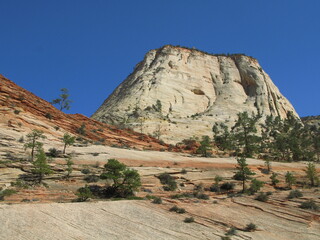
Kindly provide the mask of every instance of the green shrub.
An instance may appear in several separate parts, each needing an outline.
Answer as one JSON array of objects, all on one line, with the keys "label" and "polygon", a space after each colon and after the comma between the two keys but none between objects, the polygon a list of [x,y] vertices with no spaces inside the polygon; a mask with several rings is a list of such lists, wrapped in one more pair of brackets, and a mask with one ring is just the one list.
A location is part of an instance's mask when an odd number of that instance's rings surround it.
[{"label": "green shrub", "polygon": [[256,230],[257,228],[257,226],[255,224],[251,223],[247,224],[247,225],[245,229],[246,231],[251,232]]},{"label": "green shrub", "polygon": [[177,184],[175,180],[170,174],[166,173],[163,173],[158,176],[158,177],[161,183],[165,185],[164,188],[165,191],[173,191],[177,189]]},{"label": "green shrub", "polygon": [[194,218],[192,217],[186,217],[184,220],[185,223],[190,223],[194,222]]},{"label": "green shrub", "polygon": [[18,115],[21,111],[19,110],[14,110],[14,113]]},{"label": "green shrub", "polygon": [[207,199],[209,199],[209,195],[202,193],[199,194],[198,193],[196,197],[199,199],[209,200]]},{"label": "green shrub", "polygon": [[50,148],[48,151],[47,155],[51,157],[58,157],[61,152],[59,151],[55,148]]},{"label": "green shrub", "polygon": [[268,201],[269,197],[270,196],[266,193],[260,192],[255,198],[255,200],[262,201],[260,202],[264,202]]},{"label": "green shrub", "polygon": [[300,206],[300,208],[305,209],[309,209],[314,211],[318,211],[319,210],[319,206],[312,200],[307,200],[309,201],[303,202]]},{"label": "green shrub", "polygon": [[77,201],[82,202],[86,201],[87,200],[93,196],[91,191],[87,185],[84,187],[79,188],[76,194],[78,196]]},{"label": "green shrub", "polygon": [[218,184],[214,183],[216,184],[212,184],[209,189],[210,189],[211,192],[220,192],[221,190]]},{"label": "green shrub", "polygon": [[183,208],[180,208],[175,205],[176,206],[174,206],[168,210],[174,212],[181,214],[185,213],[187,211]]},{"label": "green shrub", "polygon": [[99,176],[92,174],[93,175],[88,175],[84,177],[84,179],[87,183],[98,182],[100,178],[99,177]]},{"label": "green shrub", "polygon": [[236,234],[237,230],[236,232],[236,228],[232,227],[226,232],[227,237],[228,236],[231,236]]},{"label": "green shrub", "polygon": [[159,197],[155,197],[152,202],[152,203],[157,204],[161,204],[162,203],[162,199]]},{"label": "green shrub", "polygon": [[194,197],[194,195],[190,193],[180,193],[182,194],[177,194],[171,195],[171,198],[174,199],[186,198],[190,198]]},{"label": "green shrub", "polygon": [[149,200],[154,199],[157,197],[152,195],[147,194],[145,197],[145,198]]},{"label": "green shrub", "polygon": [[91,171],[87,168],[85,168],[81,170],[81,173],[85,174],[89,174],[90,172]]},{"label": "green shrub", "polygon": [[294,190],[290,191],[290,192],[288,196],[288,199],[298,198],[303,196],[302,192],[298,190]]},{"label": "green shrub", "polygon": [[4,199],[5,196],[9,196],[14,194],[18,192],[12,189],[8,189],[2,190],[1,188],[0,193],[0,201],[4,200]]},{"label": "green shrub", "polygon": [[250,186],[248,190],[248,191],[249,194],[253,194],[257,192],[261,189],[262,186],[263,188],[264,182],[262,181],[260,181],[256,179],[252,179]]},{"label": "green shrub", "polygon": [[222,190],[227,191],[233,190],[235,186],[235,184],[230,182],[226,182],[224,183],[220,186],[221,191]]},{"label": "green shrub", "polygon": [[52,119],[52,115],[49,113],[47,113],[46,112],[45,117],[51,120]]},{"label": "green shrub", "polygon": [[82,135],[86,135],[86,128],[85,130],[86,126],[84,123],[80,126],[82,127],[79,127],[76,131],[78,134]]}]

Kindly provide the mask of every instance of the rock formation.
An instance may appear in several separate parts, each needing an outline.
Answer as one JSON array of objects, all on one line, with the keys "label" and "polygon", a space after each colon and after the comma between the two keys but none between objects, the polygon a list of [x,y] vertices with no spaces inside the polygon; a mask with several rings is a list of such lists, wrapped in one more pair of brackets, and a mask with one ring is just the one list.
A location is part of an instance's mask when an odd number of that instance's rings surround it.
[{"label": "rock formation", "polygon": [[193,136],[212,135],[212,127],[215,122],[226,122],[229,126],[233,125],[238,113],[243,111],[259,113],[264,117],[268,115],[279,116],[284,119],[289,111],[298,116],[290,103],[279,91],[270,78],[263,70],[256,59],[241,54],[227,55],[213,55],[197,50],[167,45],[159,49],[149,51],[142,62],[136,65],[133,73],[121,84],[114,91],[94,114],[92,118],[103,122],[130,127],[137,131],[153,135],[168,142],[175,143]]}]

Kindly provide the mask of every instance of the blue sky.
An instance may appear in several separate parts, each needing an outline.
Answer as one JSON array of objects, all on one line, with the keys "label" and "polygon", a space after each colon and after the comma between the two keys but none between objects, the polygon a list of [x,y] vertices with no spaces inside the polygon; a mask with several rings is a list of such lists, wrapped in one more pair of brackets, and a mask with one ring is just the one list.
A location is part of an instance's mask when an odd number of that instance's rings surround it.
[{"label": "blue sky", "polygon": [[320,78],[320,0],[270,0],[266,1],[258,0],[108,0],[57,0],[53,1],[39,0],[0,0],[0,73],[16,83],[37,95],[49,101],[58,96],[60,88],[69,88],[70,98],[74,101],[68,113],[81,113],[89,117],[95,111],[115,88],[130,74],[137,63],[142,60],[147,51],[169,44],[193,47],[212,53],[244,53],[258,59],[263,68],[271,77],[280,90],[292,103],[300,116],[320,115]]}]

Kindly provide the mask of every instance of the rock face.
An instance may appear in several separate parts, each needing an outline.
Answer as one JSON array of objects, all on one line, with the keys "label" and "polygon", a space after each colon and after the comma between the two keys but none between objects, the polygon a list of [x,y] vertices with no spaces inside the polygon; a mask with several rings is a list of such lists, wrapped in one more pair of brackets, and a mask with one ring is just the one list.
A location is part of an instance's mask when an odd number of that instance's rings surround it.
[{"label": "rock face", "polygon": [[281,94],[268,75],[264,72],[256,59],[243,55],[238,54],[225,56],[208,54],[197,50],[167,45],[159,49],[152,50],[146,54],[144,60],[137,65],[134,71],[105,101],[92,117],[97,120],[118,125],[122,124],[135,130],[154,135],[166,141],[174,143],[193,136],[212,135],[212,127],[215,122],[226,122],[232,125],[237,117],[237,113],[245,111],[259,113],[263,116],[270,115],[279,116],[284,119],[290,111],[297,115],[293,107],[287,99]]}]

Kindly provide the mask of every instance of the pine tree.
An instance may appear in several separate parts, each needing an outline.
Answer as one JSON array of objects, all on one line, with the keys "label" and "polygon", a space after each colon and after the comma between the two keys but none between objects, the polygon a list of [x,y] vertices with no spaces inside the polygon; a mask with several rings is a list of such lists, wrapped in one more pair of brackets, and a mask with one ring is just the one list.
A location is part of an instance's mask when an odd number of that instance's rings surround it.
[{"label": "pine tree", "polygon": [[64,109],[69,110],[71,106],[69,105],[73,102],[67,98],[69,98],[69,93],[68,89],[64,88],[62,88],[61,91],[62,93],[58,96],[60,96],[60,98],[54,99],[51,103],[51,104],[55,104],[59,105],[59,108],[61,112]]},{"label": "pine tree", "polygon": [[65,154],[66,147],[70,145],[74,144],[75,140],[75,136],[72,136],[67,133],[65,133],[63,137],[64,146],[63,150],[63,154]]},{"label": "pine tree", "polygon": [[296,182],[296,180],[294,176],[291,172],[288,171],[285,176],[285,180],[289,188],[291,189],[292,185]]},{"label": "pine tree", "polygon": [[68,180],[73,170],[73,167],[72,166],[74,163],[69,156],[66,160],[67,169],[66,167],[67,174],[66,177]]},{"label": "pine tree", "polygon": [[242,182],[242,192],[246,191],[245,190],[245,182],[252,178],[249,176],[255,175],[255,173],[251,171],[246,162],[246,158],[242,157],[238,158],[237,159],[238,164],[236,168],[238,170],[234,176],[235,179],[237,180],[241,180]]},{"label": "pine tree", "polygon": [[274,186],[278,185],[276,184],[280,182],[279,181],[277,178],[278,174],[273,172],[271,176],[270,177],[272,185]]},{"label": "pine tree", "polygon": [[33,162],[35,151],[36,150],[40,150],[42,147],[43,145],[44,144],[38,141],[40,139],[45,139],[46,137],[44,136],[42,131],[34,129],[31,133],[27,134],[27,139],[25,145],[24,143],[24,147],[25,149],[30,148],[31,150],[31,159]]},{"label": "pine tree", "polygon": [[200,141],[200,145],[198,149],[197,148],[197,152],[201,154],[204,157],[208,157],[209,153],[207,152],[211,150],[211,147],[210,140],[209,136],[202,136],[202,141]]},{"label": "pine tree", "polygon": [[311,186],[315,186],[315,184],[318,180],[319,181],[314,163],[310,162],[308,162],[305,170],[304,170],[306,173],[308,179],[309,179]]},{"label": "pine tree", "polygon": [[36,160],[32,163],[33,165],[32,173],[35,174],[38,180],[38,183],[41,184],[43,179],[45,175],[48,175],[52,173],[52,170],[51,170],[49,165],[48,165],[46,156],[44,151],[43,150],[41,148],[36,156]]},{"label": "pine tree", "polygon": [[257,131],[256,125],[261,116],[259,115],[252,114],[251,118],[246,111],[238,114],[238,119],[234,126],[233,125],[232,131],[234,134],[235,139],[238,145],[238,149],[242,151],[242,155],[245,157],[252,157],[254,153],[258,150],[258,147],[259,137],[256,135]]}]

